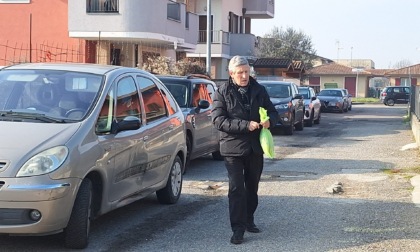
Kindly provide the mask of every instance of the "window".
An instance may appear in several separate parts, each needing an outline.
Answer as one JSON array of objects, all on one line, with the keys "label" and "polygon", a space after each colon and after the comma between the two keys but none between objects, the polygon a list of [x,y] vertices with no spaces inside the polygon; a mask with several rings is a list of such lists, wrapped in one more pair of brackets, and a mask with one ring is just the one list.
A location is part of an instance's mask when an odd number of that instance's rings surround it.
[{"label": "window", "polygon": [[179,3],[168,3],[167,6],[167,18],[172,20],[181,21],[181,16],[180,11],[181,13],[181,8]]},{"label": "window", "polygon": [[213,90],[210,84],[207,84],[209,85],[202,83],[204,84],[194,84],[192,100],[192,105],[193,107],[197,107],[200,100],[207,100],[210,104],[214,103],[212,101],[211,93],[212,95],[214,92],[214,88]]},{"label": "window", "polygon": [[129,77],[125,77],[118,82],[117,85],[116,96],[115,93],[114,88],[111,88],[106,98],[101,110],[97,123],[96,128],[96,132],[99,134],[106,134],[110,132],[112,123],[114,121],[119,122],[128,116],[133,116],[139,118],[141,121],[141,108],[139,96],[135,82],[133,78]]},{"label": "window", "polygon": [[116,116],[117,122],[119,122],[128,116],[133,116],[139,118],[141,121],[141,112],[139,96],[136,85],[134,79],[130,77],[127,77],[120,80],[117,85],[117,99]]},{"label": "window", "polygon": [[146,114],[146,119],[147,123],[154,121],[167,116],[167,114],[174,113],[175,110],[171,107],[172,111],[167,112],[167,106],[166,108],[164,96],[167,102],[166,94],[162,93],[154,82],[150,79],[138,76],[137,79],[140,85],[141,93],[143,101]]},{"label": "window", "polygon": [[30,0],[0,0],[0,4],[13,4],[18,3],[16,4],[23,3],[30,3]]}]

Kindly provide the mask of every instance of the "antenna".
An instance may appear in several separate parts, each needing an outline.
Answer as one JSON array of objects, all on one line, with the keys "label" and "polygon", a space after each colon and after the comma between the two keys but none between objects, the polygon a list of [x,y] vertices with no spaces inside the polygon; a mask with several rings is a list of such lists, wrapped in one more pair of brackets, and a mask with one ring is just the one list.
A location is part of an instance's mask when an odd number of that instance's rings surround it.
[{"label": "antenna", "polygon": [[339,51],[344,48],[340,47],[340,41],[338,40],[336,40],[337,52],[337,62],[339,59]]}]

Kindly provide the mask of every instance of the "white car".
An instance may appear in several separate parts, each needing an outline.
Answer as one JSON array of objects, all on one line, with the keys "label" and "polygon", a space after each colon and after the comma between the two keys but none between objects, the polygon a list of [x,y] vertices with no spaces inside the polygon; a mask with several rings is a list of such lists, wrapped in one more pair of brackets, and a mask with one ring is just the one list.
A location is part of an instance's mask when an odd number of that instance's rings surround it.
[{"label": "white car", "polygon": [[303,95],[305,106],[305,116],[304,118],[306,126],[310,127],[314,124],[319,124],[321,119],[321,103],[319,99],[316,96],[315,92],[313,88],[309,87],[300,86],[299,88],[298,86],[299,93]]}]

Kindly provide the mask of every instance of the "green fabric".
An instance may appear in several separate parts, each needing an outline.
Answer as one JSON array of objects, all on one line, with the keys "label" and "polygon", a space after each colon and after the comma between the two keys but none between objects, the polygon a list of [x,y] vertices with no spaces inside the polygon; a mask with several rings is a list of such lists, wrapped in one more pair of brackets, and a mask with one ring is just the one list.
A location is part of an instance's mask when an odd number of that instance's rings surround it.
[{"label": "green fabric", "polygon": [[[274,143],[272,135],[269,129],[263,128],[262,129],[260,133],[260,143],[265,155],[269,157],[270,158],[274,158]],[[266,121],[270,119],[269,118],[267,114],[267,110],[261,107],[259,109],[260,119],[261,123]]]}]

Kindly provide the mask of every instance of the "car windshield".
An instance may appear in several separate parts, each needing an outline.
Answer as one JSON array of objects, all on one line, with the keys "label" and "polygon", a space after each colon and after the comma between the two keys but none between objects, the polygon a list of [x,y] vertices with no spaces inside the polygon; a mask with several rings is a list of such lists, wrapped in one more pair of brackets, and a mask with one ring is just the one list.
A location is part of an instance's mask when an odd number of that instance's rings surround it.
[{"label": "car windshield", "polygon": [[[2,113],[4,120],[11,120],[7,117],[13,117],[14,120],[21,119],[41,121],[47,121],[40,118],[49,118],[51,123],[55,118],[57,122],[67,122],[61,119],[69,119],[75,121],[83,119],[93,105],[100,90],[101,90],[102,76],[93,74],[63,71],[53,70],[2,70],[0,73],[0,111],[9,113]],[[37,116],[30,116],[31,113]]]},{"label": "car windshield", "polygon": [[182,84],[176,83],[172,83],[164,82],[165,85],[171,93],[174,98],[177,102],[180,107],[183,108],[187,108],[189,103],[188,100],[189,95],[187,86]]},{"label": "car windshield", "polygon": [[270,97],[275,98],[286,98],[291,96],[291,91],[290,86],[281,84],[263,84],[265,87]]},{"label": "car windshield", "polygon": [[307,89],[299,89],[299,94],[302,94],[304,99],[308,99],[310,98],[309,95],[309,90]]},{"label": "car windshield", "polygon": [[327,90],[323,90],[318,93],[318,96],[327,96],[342,97],[342,92],[338,90],[331,90],[325,89]]}]

